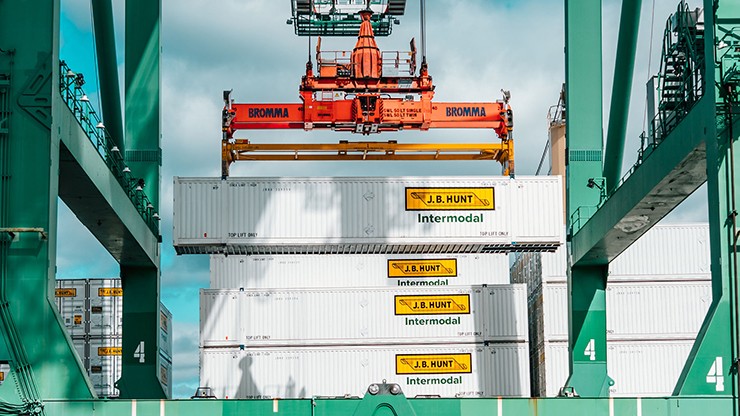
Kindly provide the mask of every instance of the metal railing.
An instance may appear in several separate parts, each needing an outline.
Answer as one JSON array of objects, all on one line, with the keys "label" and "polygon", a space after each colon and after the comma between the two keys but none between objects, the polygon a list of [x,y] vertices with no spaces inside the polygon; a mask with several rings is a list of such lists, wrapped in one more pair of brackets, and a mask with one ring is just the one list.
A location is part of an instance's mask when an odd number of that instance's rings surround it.
[{"label": "metal railing", "polygon": [[[382,74],[385,76],[413,76],[416,70],[416,56],[415,51],[381,51],[381,62]],[[352,63],[351,61],[352,51],[321,51],[317,53],[317,58],[319,73],[324,69],[337,68],[337,76],[351,76],[352,70]]]},{"label": "metal railing", "polygon": [[704,69],[705,63],[704,54],[701,45],[703,41],[703,24],[700,20],[698,11],[691,11],[683,0],[679,5],[677,11],[668,19],[664,33],[658,89],[659,98],[657,115],[650,121],[650,130],[640,134],[641,143],[637,153],[637,160],[621,178],[611,193],[605,194],[602,189],[599,205],[579,207],[571,217],[571,234],[577,232],[595,213],[639,168],[654,152],[703,97],[705,89]]},{"label": "metal railing", "polygon": [[159,216],[151,202],[143,190],[143,180],[134,176],[131,171],[126,165],[121,151],[114,144],[102,121],[93,107],[83,89],[84,81],[83,75],[73,72],[65,62],[60,61],[60,92],[64,101],[93,145],[137,210],[151,231],[157,236],[159,235]]}]

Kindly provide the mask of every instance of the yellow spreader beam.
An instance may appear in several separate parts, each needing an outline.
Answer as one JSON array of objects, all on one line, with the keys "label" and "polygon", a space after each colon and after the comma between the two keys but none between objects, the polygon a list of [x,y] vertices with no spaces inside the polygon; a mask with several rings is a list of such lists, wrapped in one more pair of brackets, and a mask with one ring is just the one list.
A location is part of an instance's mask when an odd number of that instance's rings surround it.
[{"label": "yellow spreader beam", "polygon": [[394,141],[382,142],[355,142],[341,141],[337,143],[307,144],[262,144],[252,143],[248,140],[222,141],[222,176],[229,176],[229,165],[235,161],[247,160],[252,161],[323,161],[334,160],[345,161],[368,160],[409,160],[422,161],[441,160],[452,161],[475,160],[494,160],[502,164],[504,176],[513,174],[514,156],[513,141],[504,141],[498,144],[492,143],[448,143],[400,144]]}]

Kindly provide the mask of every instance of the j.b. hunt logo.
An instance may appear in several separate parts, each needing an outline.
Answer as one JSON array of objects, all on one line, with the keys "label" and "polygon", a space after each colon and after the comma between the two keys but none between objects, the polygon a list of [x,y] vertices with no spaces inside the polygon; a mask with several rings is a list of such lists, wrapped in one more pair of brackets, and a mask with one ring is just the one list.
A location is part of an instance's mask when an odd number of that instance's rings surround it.
[{"label": "j.b. hunt logo", "polygon": [[406,187],[405,192],[406,210],[419,211],[458,211],[463,210],[467,211],[490,210],[495,210],[494,189],[490,187],[452,188],[425,188],[427,187],[414,188]]},{"label": "j.b. hunt logo", "polygon": [[395,315],[425,315],[448,314],[470,314],[470,297],[467,293],[462,295],[397,295],[394,297],[395,307],[394,309]]},{"label": "j.b. hunt logo", "polygon": [[417,277],[457,277],[457,260],[453,258],[451,259],[408,259],[388,260],[388,278],[394,278]]},{"label": "j.b. hunt logo", "polygon": [[77,289],[75,288],[58,288],[56,289],[55,290],[55,297],[76,297],[77,295]]},{"label": "j.b. hunt logo", "polygon": [[447,374],[472,373],[471,353],[463,353],[461,354],[396,354],[396,374],[400,375],[409,374]]}]

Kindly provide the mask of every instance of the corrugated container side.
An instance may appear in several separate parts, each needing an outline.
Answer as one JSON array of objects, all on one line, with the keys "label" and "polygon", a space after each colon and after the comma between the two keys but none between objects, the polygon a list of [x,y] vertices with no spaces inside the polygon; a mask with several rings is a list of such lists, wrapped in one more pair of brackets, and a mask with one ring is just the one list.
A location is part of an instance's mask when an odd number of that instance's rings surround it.
[{"label": "corrugated container side", "polygon": [[119,393],[113,384],[121,377],[121,350],[122,342],[120,337],[107,337],[100,339],[90,339],[89,343],[90,347],[90,362],[89,375],[94,388],[100,397],[117,397]]},{"label": "corrugated container side", "polygon": [[172,315],[165,305],[160,302],[159,342],[160,354],[163,354],[170,362],[172,358]]},{"label": "corrugated container side", "polygon": [[567,342],[547,342],[539,346],[541,365],[541,382],[537,397],[553,397],[557,396],[561,387],[565,386],[569,375],[568,348]]},{"label": "corrugated container side", "polygon": [[[369,254],[365,255],[340,254],[332,255],[270,256],[212,255],[210,259],[210,289],[261,288],[277,288],[282,287],[299,288],[322,287],[376,287],[381,286],[396,287],[401,286],[418,287],[491,284],[509,284],[509,263],[507,254],[458,254],[454,255],[404,254]],[[423,267],[431,268],[427,271],[418,272]],[[413,271],[407,270],[414,267]]]},{"label": "corrugated container side", "polygon": [[530,315],[532,322],[531,327],[537,332],[532,341],[538,343],[549,341],[566,341],[568,337],[568,311],[567,284],[545,284],[538,287],[529,301]]},{"label": "corrugated container side", "polygon": [[[422,395],[438,395],[442,397],[483,397],[506,396],[529,397],[529,385],[528,348],[526,344],[497,344],[490,346],[418,346],[370,347],[267,349],[201,349],[200,385],[212,388],[217,398],[233,398],[237,399],[304,398],[319,396],[363,396],[370,384],[385,380],[390,383],[398,383],[407,397]],[[412,372],[418,360],[445,364],[437,374]]]},{"label": "corrugated container side", "polygon": [[[665,339],[694,338],[700,328],[711,301],[711,282],[650,282],[628,283],[619,282],[608,285],[606,294],[607,310],[607,335],[609,339]],[[536,322],[531,326],[539,330],[539,320],[542,319],[541,339],[532,338],[532,342],[551,341],[566,341],[568,332],[568,311],[567,284],[546,284],[529,300],[530,314]]]},{"label": "corrugated container side", "polygon": [[83,365],[87,362],[85,360],[89,358],[89,351],[86,350],[87,345],[87,341],[83,338],[76,338],[72,340],[74,348],[81,361]]},{"label": "corrugated container side", "polygon": [[[607,341],[607,361],[608,373],[615,383],[610,389],[610,395],[614,397],[647,396],[670,396],[693,344],[691,340],[672,341],[663,339],[662,341]],[[562,342],[547,343],[541,348],[544,352],[546,388],[544,390],[547,397],[557,396],[559,389],[566,383],[569,373],[567,343]]]},{"label": "corrugated container side", "polygon": [[95,337],[103,337],[117,335],[121,335],[122,331],[122,322],[123,304],[122,299],[123,293],[120,279],[89,279],[90,312],[90,331],[88,335]]},{"label": "corrugated container side", "polygon": [[524,285],[494,285],[486,287],[407,288],[323,289],[201,290],[201,346],[228,346],[323,345],[421,343],[456,343],[490,341],[526,341],[528,337],[526,294]]},{"label": "corrugated container side", "polygon": [[656,225],[620,255],[611,262],[609,268],[610,279],[615,280],[627,279],[631,276],[646,276],[663,275],[677,277],[685,279],[694,278],[705,278],[710,274],[709,229],[708,224],[684,224],[680,225]]},{"label": "corrugated container side", "polygon": [[711,282],[684,282],[656,283],[643,282],[626,284],[612,284],[607,287],[607,336],[613,339],[624,339],[695,338],[700,328],[712,301]]},{"label": "corrugated container side", "polygon": [[86,306],[87,294],[86,296],[87,282],[85,279],[65,279],[56,281],[55,297],[58,309],[62,320],[68,332],[72,336],[84,336],[87,331]]},{"label": "corrugated container side", "polygon": [[518,254],[511,269],[511,279],[513,283],[526,283],[528,287],[528,297],[532,297],[533,295],[543,283],[563,283],[567,281],[567,251],[565,246],[560,246],[555,252],[531,253],[526,253]]},{"label": "corrugated container side", "polygon": [[193,240],[200,241],[205,244],[210,243],[217,244],[221,242],[223,237],[222,224],[222,182],[217,180],[206,180],[194,178],[184,178],[174,177],[174,195],[175,207],[173,219],[173,227],[176,231],[174,239],[184,241]]},{"label": "corrugated container side", "polygon": [[[687,281],[711,279],[707,224],[690,224],[686,225],[657,225],[609,264],[609,282],[630,281],[669,281],[682,280]],[[557,283],[566,281],[567,267],[567,250],[564,245],[551,253],[532,253],[528,255],[517,256],[515,263],[511,270],[512,282],[527,283],[530,287],[530,294],[541,283]]]},{"label": "corrugated container side", "polygon": [[510,278],[512,283],[517,283],[526,284],[528,289],[528,298],[539,283],[534,283],[541,278],[540,257],[538,253],[524,252],[526,253],[516,253],[513,264],[510,270]]},{"label": "corrugated container side", "polygon": [[[527,236],[547,236],[564,238],[564,229],[561,214],[564,205],[561,178],[557,176],[537,176],[519,180],[511,181],[510,189],[511,206],[506,208],[512,211],[510,215],[512,234],[516,242]],[[543,209],[543,201],[546,201],[548,209]],[[558,242],[564,243],[564,239]],[[550,210],[554,212],[552,216]]]},{"label": "corrugated container side", "polygon": [[[522,210],[537,210],[519,203],[552,194],[555,202],[561,202],[559,177],[520,177],[516,179],[499,177],[493,178],[454,177],[450,178],[241,178],[218,179],[175,178],[175,203],[174,244],[179,253],[193,253],[264,254],[289,252],[310,253],[399,250],[404,251],[452,252],[462,250],[488,251],[497,250],[551,248],[562,243],[563,233],[559,210],[546,210],[527,216]],[[450,189],[465,192],[450,194]]]},{"label": "corrugated container side", "polygon": [[554,252],[550,253],[546,252],[541,254],[540,252],[542,276],[541,281],[548,282],[556,282],[565,281],[567,278],[567,248],[563,245]]},{"label": "corrugated container side", "polygon": [[615,383],[610,388],[610,395],[614,397],[645,396],[669,396],[676,384],[694,342],[685,340],[683,341],[640,342],[609,342],[607,349],[608,373]]},{"label": "corrugated container side", "polygon": [[159,371],[158,378],[167,398],[172,398],[172,363],[170,357],[164,355],[160,353],[158,357],[158,363]]}]

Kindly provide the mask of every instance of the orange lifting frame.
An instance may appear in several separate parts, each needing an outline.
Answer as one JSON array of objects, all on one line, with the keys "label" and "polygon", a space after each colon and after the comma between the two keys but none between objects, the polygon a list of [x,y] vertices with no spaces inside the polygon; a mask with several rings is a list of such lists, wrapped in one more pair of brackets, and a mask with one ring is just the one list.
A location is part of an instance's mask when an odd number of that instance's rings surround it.
[{"label": "orange lifting frame", "polygon": [[[492,102],[433,103],[434,87],[425,62],[421,66],[418,76],[414,76],[416,69],[416,48],[412,39],[410,52],[381,52],[376,45],[370,22],[371,11],[362,11],[363,20],[355,49],[351,52],[321,52],[319,39],[317,47],[317,74],[309,60],[300,88],[302,103],[260,104],[233,103],[230,90],[224,92],[225,106],[222,115],[223,145],[223,176],[228,176],[228,165],[237,160],[360,160],[364,159],[385,160],[458,160],[493,159],[503,164],[505,174],[514,174],[512,137],[513,117],[506,91],[503,100]],[[316,145],[257,145],[245,140],[234,140],[234,133],[239,130],[268,129],[299,129],[308,130],[323,129],[368,135],[383,132],[407,130],[427,130],[433,128],[493,129],[502,142],[498,145],[488,144],[459,145],[447,144],[401,145],[394,142],[384,143],[365,142]],[[254,155],[269,149],[273,154]],[[292,156],[283,153],[292,152]]]}]

